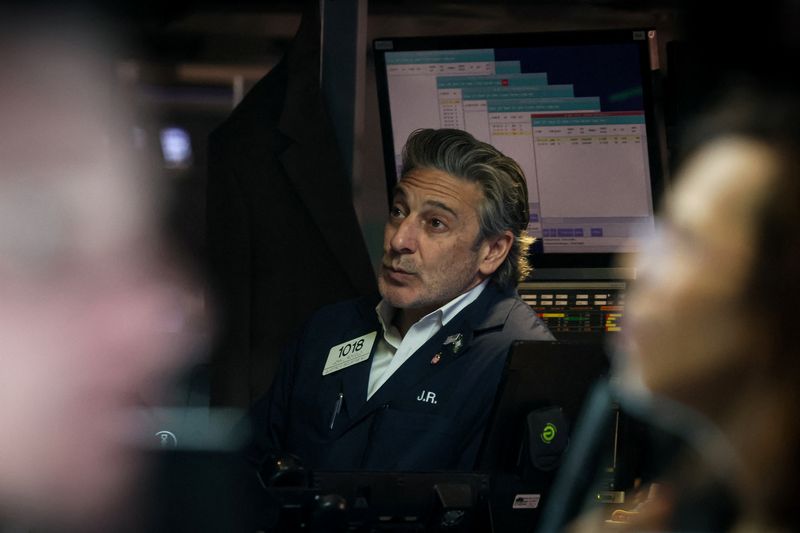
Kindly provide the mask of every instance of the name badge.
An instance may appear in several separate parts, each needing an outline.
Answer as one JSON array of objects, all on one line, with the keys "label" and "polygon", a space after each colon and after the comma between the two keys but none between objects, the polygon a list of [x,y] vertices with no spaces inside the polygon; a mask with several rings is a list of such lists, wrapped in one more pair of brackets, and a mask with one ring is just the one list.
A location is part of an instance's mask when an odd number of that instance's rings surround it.
[{"label": "name badge", "polygon": [[360,337],[355,338],[338,345],[334,346],[330,349],[322,375],[326,375],[340,370],[361,362],[368,359],[378,331],[375,331]]}]

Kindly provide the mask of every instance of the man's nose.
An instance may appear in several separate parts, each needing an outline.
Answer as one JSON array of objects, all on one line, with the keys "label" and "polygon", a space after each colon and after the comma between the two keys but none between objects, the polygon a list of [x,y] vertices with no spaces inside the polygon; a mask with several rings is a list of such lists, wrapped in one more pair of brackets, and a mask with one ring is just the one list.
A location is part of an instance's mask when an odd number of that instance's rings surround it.
[{"label": "man's nose", "polygon": [[390,222],[387,227],[388,228],[387,237],[389,246],[393,252],[397,253],[408,254],[413,253],[417,250],[418,240],[418,229],[417,225],[412,217],[407,217],[394,224]]}]

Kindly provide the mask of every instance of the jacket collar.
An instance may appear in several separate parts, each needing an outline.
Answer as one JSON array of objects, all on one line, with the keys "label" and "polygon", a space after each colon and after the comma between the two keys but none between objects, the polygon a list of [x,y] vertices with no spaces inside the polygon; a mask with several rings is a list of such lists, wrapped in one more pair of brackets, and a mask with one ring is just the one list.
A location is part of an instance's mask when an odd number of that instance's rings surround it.
[{"label": "jacket collar", "polygon": [[[366,388],[375,347],[367,364],[355,365],[342,375],[347,407],[352,425],[416,384],[425,379],[432,373],[439,372],[468,352],[475,338],[488,331],[503,327],[513,305],[514,289],[507,291],[501,289],[491,281],[478,298],[459,313],[421,347],[396,371],[370,399],[366,402]],[[366,315],[369,301],[364,298],[360,309],[376,326],[380,327],[374,308],[370,309],[371,315]],[[431,365],[431,358],[440,353],[440,361]],[[461,346],[456,347],[455,337]]]}]

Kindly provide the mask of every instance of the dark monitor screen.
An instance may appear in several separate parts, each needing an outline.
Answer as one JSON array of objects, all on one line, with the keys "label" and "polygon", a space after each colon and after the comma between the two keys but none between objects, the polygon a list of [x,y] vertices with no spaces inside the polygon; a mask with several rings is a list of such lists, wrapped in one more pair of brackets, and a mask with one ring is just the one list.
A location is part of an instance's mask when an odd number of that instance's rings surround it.
[{"label": "dark monitor screen", "polygon": [[479,461],[480,469],[511,471],[516,469],[520,460],[520,445],[523,441],[525,420],[530,413],[558,407],[566,426],[555,430],[564,432],[567,438],[581,410],[584,401],[593,384],[609,372],[609,363],[603,341],[599,339],[562,341],[517,341],[511,347],[503,380],[497,395],[491,421],[487,429]]},{"label": "dark monitor screen", "polygon": [[584,341],[518,341],[511,346],[504,378],[496,398],[492,416],[485,435],[478,463],[478,469],[493,472],[495,482],[491,504],[494,523],[501,525],[499,531],[531,531],[540,517],[540,512],[548,503],[552,486],[561,465],[570,450],[576,422],[592,386],[608,373],[609,363],[601,340],[592,339]]},{"label": "dark monitor screen", "polygon": [[411,132],[419,128],[454,128],[466,130],[519,162],[528,181],[530,216],[528,232],[538,239],[532,251],[536,267],[555,268],[609,266],[613,254],[637,251],[637,239],[653,230],[655,197],[660,187],[659,145],[653,104],[651,50],[655,40],[654,30],[629,30],[375,39],[374,46],[388,188],[391,192],[400,172],[402,147]]}]

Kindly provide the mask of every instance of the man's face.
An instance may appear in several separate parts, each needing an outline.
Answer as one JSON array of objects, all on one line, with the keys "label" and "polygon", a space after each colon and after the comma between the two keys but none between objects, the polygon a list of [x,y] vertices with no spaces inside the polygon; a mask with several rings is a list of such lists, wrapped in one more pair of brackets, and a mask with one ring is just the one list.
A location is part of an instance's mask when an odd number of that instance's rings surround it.
[{"label": "man's face", "polygon": [[438,170],[425,168],[413,170],[403,176],[395,190],[393,201],[384,235],[384,252],[378,280],[381,295],[396,308],[417,310],[421,316],[437,308],[480,283],[488,274],[481,272],[482,257],[486,254],[487,245],[483,243],[476,247],[479,230],[478,209],[484,194],[478,184],[457,178]]}]

